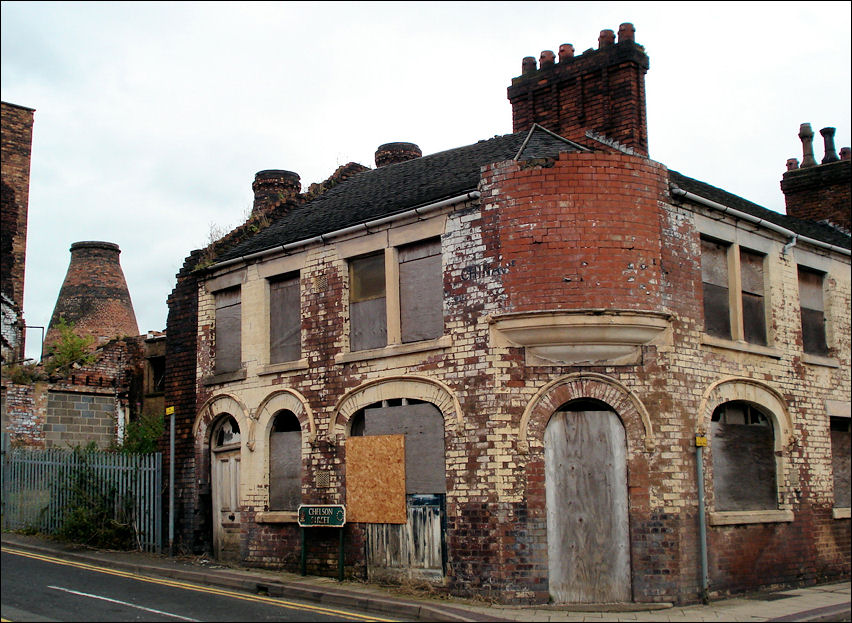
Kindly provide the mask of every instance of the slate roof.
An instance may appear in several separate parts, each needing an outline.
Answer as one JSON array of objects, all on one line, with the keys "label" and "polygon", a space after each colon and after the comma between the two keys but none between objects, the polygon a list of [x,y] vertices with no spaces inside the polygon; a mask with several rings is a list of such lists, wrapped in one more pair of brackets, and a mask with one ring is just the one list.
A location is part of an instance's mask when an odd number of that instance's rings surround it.
[{"label": "slate roof", "polygon": [[813,221],[801,219],[769,210],[733,194],[711,185],[685,176],[675,170],[669,170],[671,183],[684,190],[704,198],[762,219],[806,237],[814,239],[848,249],[852,249],[852,237],[829,225]]},{"label": "slate roof", "polygon": [[476,190],[480,179],[480,168],[486,165],[515,158],[523,147],[522,159],[557,157],[560,151],[578,151],[586,149],[535,125],[532,130],[499,136],[473,144],[362,172],[333,187],[314,200],[293,209],[257,235],[243,242],[221,256],[218,261],[233,259],[391,215]]},{"label": "slate roof", "polygon": [[[560,151],[578,151],[587,149],[536,125],[529,131],[499,136],[473,144],[358,173],[333,187],[317,198],[293,209],[261,232],[220,256],[219,261],[234,259],[374,220],[476,190],[482,166],[515,158],[526,159],[557,157]],[[852,248],[851,237],[828,225],[784,215],[767,209],[721,189],[670,170],[671,182],[682,189],[710,200],[755,216],[805,236],[844,248]]]}]

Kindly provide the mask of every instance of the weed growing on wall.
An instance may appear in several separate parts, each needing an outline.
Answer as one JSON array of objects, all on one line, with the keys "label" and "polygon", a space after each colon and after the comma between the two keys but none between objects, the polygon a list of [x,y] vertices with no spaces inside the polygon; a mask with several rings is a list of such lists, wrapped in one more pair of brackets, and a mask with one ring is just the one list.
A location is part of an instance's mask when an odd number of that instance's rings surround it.
[{"label": "weed growing on wall", "polygon": [[66,322],[65,318],[60,318],[57,326],[60,336],[57,342],[53,345],[45,365],[45,369],[48,374],[59,374],[64,375],[70,372],[73,366],[85,366],[94,363],[97,357],[91,350],[95,337],[89,336],[82,337],[75,334],[73,330],[74,324]]}]

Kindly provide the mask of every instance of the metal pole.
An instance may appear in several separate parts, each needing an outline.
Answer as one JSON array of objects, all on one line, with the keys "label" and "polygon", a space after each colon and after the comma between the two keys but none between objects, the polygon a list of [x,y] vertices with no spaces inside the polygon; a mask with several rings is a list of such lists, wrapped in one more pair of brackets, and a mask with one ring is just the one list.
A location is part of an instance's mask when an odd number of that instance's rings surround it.
[{"label": "metal pole", "polygon": [[701,599],[704,604],[709,603],[709,599],[708,588],[709,588],[707,546],[706,539],[705,500],[704,486],[703,465],[703,451],[706,444],[706,437],[700,436],[696,436],[697,479],[698,499],[699,543],[700,548],[701,570]]},{"label": "metal pole", "polygon": [[174,499],[175,449],[175,418],[174,407],[169,407],[166,409],[170,416],[170,431],[169,454],[169,533],[169,556],[174,556]]},{"label": "metal pole", "polygon": [[301,543],[300,568],[302,576],[306,576],[306,553],[305,532],[305,528],[301,526]]},{"label": "metal pole", "polygon": [[340,526],[339,531],[339,549],[338,572],[338,581],[343,583],[344,575],[344,528]]}]

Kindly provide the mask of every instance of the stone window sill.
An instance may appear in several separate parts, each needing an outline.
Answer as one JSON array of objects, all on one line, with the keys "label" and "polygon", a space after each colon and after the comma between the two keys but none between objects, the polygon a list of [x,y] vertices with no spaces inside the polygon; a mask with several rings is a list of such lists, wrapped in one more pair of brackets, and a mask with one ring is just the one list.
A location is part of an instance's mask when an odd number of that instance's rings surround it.
[{"label": "stone window sill", "polygon": [[834,519],[848,519],[852,517],[852,508],[848,507],[834,507],[832,513]]},{"label": "stone window sill", "polygon": [[769,523],[775,523],[790,522],[794,521],[794,513],[790,510],[760,510],[758,511],[722,511],[709,513],[709,522],[711,526],[737,525],[742,524]]},{"label": "stone window sill", "polygon": [[206,386],[231,382],[245,379],[247,376],[246,368],[242,368],[235,371],[216,374],[207,376],[202,378],[202,383]]},{"label": "stone window sill", "polygon": [[258,372],[260,376],[285,372],[298,371],[308,369],[308,360],[304,358],[298,360],[278,363],[262,366]]},{"label": "stone window sill", "polygon": [[805,353],[803,353],[802,359],[803,363],[816,366],[822,366],[832,368],[839,368],[840,364],[837,358],[832,357],[828,357]]},{"label": "stone window sill", "polygon": [[701,344],[705,346],[746,353],[770,357],[777,359],[781,358],[782,354],[780,350],[776,348],[763,346],[739,341],[733,341],[704,334],[701,338]]},{"label": "stone window sill", "polygon": [[298,511],[265,511],[263,512],[258,512],[255,517],[256,523],[298,523]]},{"label": "stone window sill", "polygon": [[335,364],[341,364],[376,359],[386,358],[395,356],[412,354],[442,349],[452,346],[452,336],[446,335],[436,339],[410,343],[390,345],[383,348],[351,352],[340,354],[335,357]]}]

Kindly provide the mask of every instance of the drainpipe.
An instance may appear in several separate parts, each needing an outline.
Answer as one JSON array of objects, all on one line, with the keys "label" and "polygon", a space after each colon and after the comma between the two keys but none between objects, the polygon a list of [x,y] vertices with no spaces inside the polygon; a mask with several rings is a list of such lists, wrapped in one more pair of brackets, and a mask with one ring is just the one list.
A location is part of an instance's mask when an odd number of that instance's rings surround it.
[{"label": "drainpipe", "polygon": [[783,248],[782,254],[787,256],[787,254],[792,247],[796,246],[798,239],[798,235],[794,235],[792,238]]},{"label": "drainpipe", "polygon": [[707,443],[707,437],[699,434],[695,438],[696,452],[698,504],[699,540],[701,568],[701,587],[700,596],[702,603],[709,604],[709,595],[708,591],[709,583],[706,529],[705,506],[704,478],[703,471],[703,451]]}]

